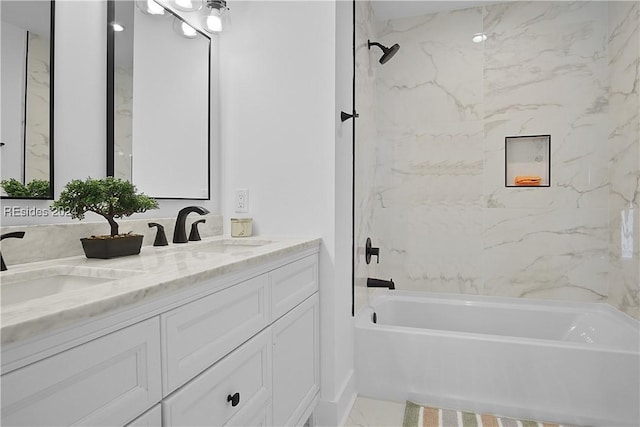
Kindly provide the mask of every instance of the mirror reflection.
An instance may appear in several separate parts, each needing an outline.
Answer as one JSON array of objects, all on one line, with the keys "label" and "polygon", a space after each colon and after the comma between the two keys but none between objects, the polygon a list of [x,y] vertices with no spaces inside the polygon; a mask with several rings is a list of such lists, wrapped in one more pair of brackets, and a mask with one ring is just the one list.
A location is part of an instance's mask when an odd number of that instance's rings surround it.
[{"label": "mirror reflection", "polygon": [[189,199],[210,199],[209,175],[209,152],[210,117],[209,102],[210,80],[210,39],[169,11],[151,0],[139,1],[110,1],[109,6],[109,36],[112,44],[109,50],[109,76],[112,80],[110,91],[113,104],[108,106],[108,174],[134,183],[141,192],[156,198]]},{"label": "mirror reflection", "polygon": [[2,0],[0,4],[1,27],[0,74],[1,81],[0,132],[0,153],[2,198],[52,198],[53,144],[52,120],[53,86],[53,1],[10,1]]}]

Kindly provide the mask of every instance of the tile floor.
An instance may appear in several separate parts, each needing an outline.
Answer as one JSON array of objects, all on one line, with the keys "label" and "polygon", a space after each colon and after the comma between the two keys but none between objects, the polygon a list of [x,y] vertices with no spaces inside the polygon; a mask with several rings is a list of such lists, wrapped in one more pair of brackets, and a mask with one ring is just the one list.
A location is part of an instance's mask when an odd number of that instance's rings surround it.
[{"label": "tile floor", "polygon": [[405,403],[399,403],[379,400],[358,396],[344,426],[346,427],[397,427],[402,426],[405,406]]}]

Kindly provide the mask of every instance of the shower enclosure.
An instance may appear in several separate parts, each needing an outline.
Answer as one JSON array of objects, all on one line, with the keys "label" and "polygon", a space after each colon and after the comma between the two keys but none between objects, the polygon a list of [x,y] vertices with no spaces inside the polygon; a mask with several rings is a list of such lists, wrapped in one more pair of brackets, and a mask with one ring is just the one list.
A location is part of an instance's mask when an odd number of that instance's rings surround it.
[{"label": "shower enclosure", "polygon": [[[368,304],[367,277],[392,279],[401,290],[608,303],[636,319],[640,318],[640,205],[640,3],[632,1],[536,2],[463,2],[405,2],[355,1],[355,119],[355,312]],[[508,167],[521,168],[518,174],[526,176],[548,170],[548,186],[515,186],[505,182]],[[368,41],[401,48],[384,65],[379,62],[381,51],[369,47]],[[364,245],[368,236],[379,249],[379,263],[365,264]],[[516,138],[523,152],[505,153],[508,142]]]}]

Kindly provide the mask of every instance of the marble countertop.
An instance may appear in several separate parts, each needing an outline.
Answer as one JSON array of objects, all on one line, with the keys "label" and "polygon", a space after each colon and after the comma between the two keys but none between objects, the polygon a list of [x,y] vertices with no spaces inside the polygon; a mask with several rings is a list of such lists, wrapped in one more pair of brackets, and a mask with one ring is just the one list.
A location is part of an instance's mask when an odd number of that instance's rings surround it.
[{"label": "marble countertop", "polygon": [[[320,238],[299,238],[258,236],[236,239],[225,236],[217,236],[200,241],[162,247],[143,247],[140,255],[109,259],[88,259],[83,256],[65,258],[8,266],[10,270],[0,273],[1,286],[5,286],[20,278],[42,275],[69,274],[80,274],[86,277],[108,277],[110,280],[75,290],[67,291],[11,304],[3,304],[1,315],[1,344],[5,345],[38,335],[49,330],[78,321],[101,315],[155,297],[163,296],[216,277],[254,267],[288,255],[319,247]],[[221,243],[228,243],[229,251],[209,249]]]}]

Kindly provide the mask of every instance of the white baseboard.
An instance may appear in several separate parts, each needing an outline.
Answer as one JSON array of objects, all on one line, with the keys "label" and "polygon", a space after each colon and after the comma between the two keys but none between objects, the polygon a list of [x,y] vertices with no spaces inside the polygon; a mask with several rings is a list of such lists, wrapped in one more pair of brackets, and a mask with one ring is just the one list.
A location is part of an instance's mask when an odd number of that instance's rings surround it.
[{"label": "white baseboard", "polygon": [[343,426],[347,419],[357,396],[355,385],[355,371],[351,370],[334,400],[320,400],[314,412],[314,419],[318,427],[336,427]]}]

